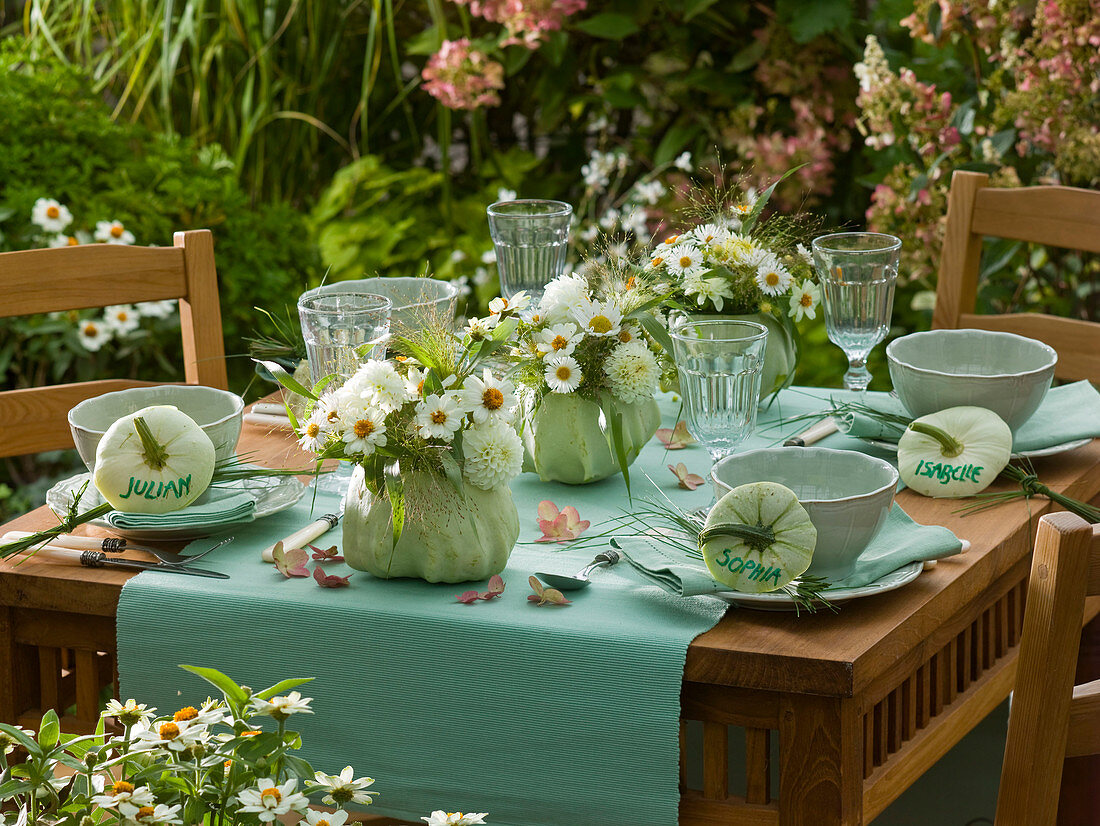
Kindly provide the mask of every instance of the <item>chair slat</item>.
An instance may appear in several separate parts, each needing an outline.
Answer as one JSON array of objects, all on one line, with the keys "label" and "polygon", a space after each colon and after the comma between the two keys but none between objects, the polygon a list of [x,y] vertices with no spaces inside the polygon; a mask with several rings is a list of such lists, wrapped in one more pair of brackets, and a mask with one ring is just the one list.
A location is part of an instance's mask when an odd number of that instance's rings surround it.
[{"label": "chair slat", "polygon": [[1100,213],[1097,209],[1098,196],[1093,191],[1059,186],[1040,186],[1008,189],[985,188],[977,193],[971,231],[977,234],[1032,242],[1046,245],[1091,252],[1100,252]]},{"label": "chair slat", "polygon": [[1066,749],[1066,757],[1079,757],[1100,754],[1100,679],[1086,684],[1075,686],[1070,707],[1068,733]]},{"label": "chair slat", "polygon": [[729,796],[728,785],[728,728],[725,724],[703,721],[703,797],[713,800],[724,800]]},{"label": "chair slat", "polygon": [[1058,378],[1066,380],[1091,379],[1100,375],[1100,325],[1076,319],[1070,319],[1035,313],[987,315],[962,314],[958,320],[961,327],[1013,333],[1042,341],[1058,351],[1059,357],[1055,372]]},{"label": "chair slat", "polygon": [[745,728],[746,754],[746,802],[752,804],[767,804],[770,800],[770,733],[769,729]]}]

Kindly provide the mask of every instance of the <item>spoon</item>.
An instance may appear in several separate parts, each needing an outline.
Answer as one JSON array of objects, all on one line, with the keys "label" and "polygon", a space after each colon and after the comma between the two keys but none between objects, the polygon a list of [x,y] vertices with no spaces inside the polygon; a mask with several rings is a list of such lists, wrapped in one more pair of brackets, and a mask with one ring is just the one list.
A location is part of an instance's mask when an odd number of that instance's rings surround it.
[{"label": "spoon", "polygon": [[563,591],[583,589],[590,584],[590,575],[597,567],[614,565],[621,559],[621,555],[615,550],[606,550],[597,555],[593,561],[575,574],[570,576],[540,572],[536,572],[536,576],[549,586]]}]

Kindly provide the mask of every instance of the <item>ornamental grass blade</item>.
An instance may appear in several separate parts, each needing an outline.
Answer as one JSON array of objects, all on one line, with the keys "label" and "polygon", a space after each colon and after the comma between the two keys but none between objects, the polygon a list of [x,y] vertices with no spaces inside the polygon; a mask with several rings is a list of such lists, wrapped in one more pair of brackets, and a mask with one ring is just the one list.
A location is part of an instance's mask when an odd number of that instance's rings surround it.
[{"label": "ornamental grass blade", "polygon": [[391,553],[387,565],[387,575],[390,570],[397,545],[402,535],[405,517],[405,502],[403,482],[400,473],[400,465],[397,460],[385,466],[384,472],[386,493],[391,505],[392,543]]}]

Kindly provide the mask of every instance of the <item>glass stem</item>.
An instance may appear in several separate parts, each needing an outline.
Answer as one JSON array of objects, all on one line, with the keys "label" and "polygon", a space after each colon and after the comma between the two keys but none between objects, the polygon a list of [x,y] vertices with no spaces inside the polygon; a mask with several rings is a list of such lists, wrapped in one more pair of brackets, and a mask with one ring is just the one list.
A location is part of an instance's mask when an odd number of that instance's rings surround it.
[{"label": "glass stem", "polygon": [[866,366],[866,358],[861,356],[849,356],[849,368],[844,377],[844,385],[846,390],[859,392],[866,391],[871,379],[871,375]]}]

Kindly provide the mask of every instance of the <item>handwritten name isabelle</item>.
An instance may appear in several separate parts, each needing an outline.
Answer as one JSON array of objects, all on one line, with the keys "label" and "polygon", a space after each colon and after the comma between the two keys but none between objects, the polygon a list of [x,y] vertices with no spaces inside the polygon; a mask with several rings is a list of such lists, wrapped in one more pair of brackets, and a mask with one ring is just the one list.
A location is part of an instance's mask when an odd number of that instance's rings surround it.
[{"label": "handwritten name isabelle", "polygon": [[188,476],[177,481],[173,480],[156,482],[139,480],[132,476],[129,480],[129,488],[127,492],[118,496],[126,500],[132,496],[152,500],[174,498],[179,499],[190,493],[192,476],[188,473]]},{"label": "handwritten name isabelle", "polygon": [[945,463],[920,460],[915,470],[915,475],[937,480],[941,484],[947,484],[953,481],[969,481],[979,483],[979,477],[985,466],[976,466],[971,464],[959,465],[958,466]]}]

